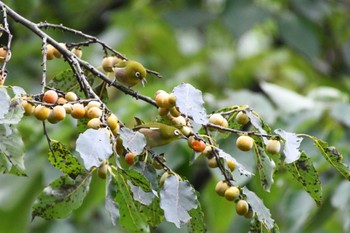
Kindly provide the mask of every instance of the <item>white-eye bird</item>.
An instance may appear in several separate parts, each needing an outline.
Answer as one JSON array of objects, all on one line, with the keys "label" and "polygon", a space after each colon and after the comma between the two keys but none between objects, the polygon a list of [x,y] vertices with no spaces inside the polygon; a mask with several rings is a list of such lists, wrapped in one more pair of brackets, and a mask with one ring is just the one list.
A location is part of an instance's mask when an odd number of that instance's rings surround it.
[{"label": "white-eye bird", "polygon": [[180,139],[188,139],[181,132],[180,130],[173,126],[171,126],[161,123],[155,122],[151,122],[149,123],[142,124],[134,127],[134,131],[138,131],[144,135],[146,139],[147,145],[150,148],[165,145],[173,141]]},{"label": "white-eye bird", "polygon": [[114,75],[115,79],[114,81],[116,80],[122,84],[130,88],[130,87],[134,86],[140,82],[143,86],[145,85],[147,72],[143,65],[141,63],[131,60],[125,60],[118,62],[113,68]]}]

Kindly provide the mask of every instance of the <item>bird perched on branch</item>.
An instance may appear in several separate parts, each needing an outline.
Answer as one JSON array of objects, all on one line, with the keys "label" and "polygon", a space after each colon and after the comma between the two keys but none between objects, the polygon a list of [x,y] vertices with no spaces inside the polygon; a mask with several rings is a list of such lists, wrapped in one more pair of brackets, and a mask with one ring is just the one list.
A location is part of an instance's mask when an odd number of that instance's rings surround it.
[{"label": "bird perched on branch", "polygon": [[146,82],[146,78],[147,72],[143,65],[141,63],[131,60],[123,60],[119,62],[113,67],[113,70],[115,79],[113,82],[117,81],[126,86],[130,88],[134,86],[140,82],[144,86]]}]

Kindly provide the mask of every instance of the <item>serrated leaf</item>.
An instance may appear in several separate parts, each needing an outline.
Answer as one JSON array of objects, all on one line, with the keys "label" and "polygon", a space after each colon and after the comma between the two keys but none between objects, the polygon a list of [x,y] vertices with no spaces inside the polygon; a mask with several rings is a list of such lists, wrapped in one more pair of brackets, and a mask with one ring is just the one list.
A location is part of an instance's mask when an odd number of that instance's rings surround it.
[{"label": "serrated leaf", "polygon": [[142,205],[139,202],[135,201],[131,193],[126,177],[121,173],[119,169],[116,173],[114,178],[112,181],[116,188],[116,191],[114,200],[118,203],[119,207],[119,211],[120,217],[119,221],[121,225],[132,232],[149,232],[149,227],[147,223],[146,217],[141,214],[140,210]]},{"label": "serrated leaf", "polygon": [[220,157],[226,160],[232,160],[234,163],[235,161],[236,167],[242,176],[243,175],[249,177],[254,175],[254,174],[250,172],[240,163],[233,157],[229,154],[220,149],[217,149],[218,153],[219,157]]},{"label": "serrated leaf", "polygon": [[273,176],[275,165],[275,164],[266,154],[264,149],[263,144],[264,143],[260,137],[255,137],[255,140],[254,149],[257,159],[257,168],[259,172],[260,181],[265,191],[269,192],[272,184],[273,184],[274,180],[273,181]]},{"label": "serrated leaf", "polygon": [[189,211],[192,209],[197,208],[197,199],[195,194],[195,190],[192,187],[188,181],[179,181],[178,177],[173,175],[169,175],[165,180],[163,187],[160,192],[160,206],[164,211],[164,215],[166,220],[175,224],[180,229],[180,224],[184,223],[188,223],[190,219]]},{"label": "serrated leaf", "polygon": [[56,168],[62,172],[68,175],[74,179],[77,175],[86,173],[84,169],[77,159],[70,153],[69,149],[64,146],[61,142],[57,141],[51,141],[50,147],[51,149],[48,153],[48,159],[51,164]]},{"label": "serrated leaf", "polygon": [[[189,211],[191,218],[190,222],[188,225],[189,232],[194,233],[205,232],[207,231],[205,222],[204,218],[204,214],[199,201],[197,203],[197,207],[196,209],[192,209]],[[197,200],[199,200],[199,194],[200,193],[196,192]]]},{"label": "serrated leaf", "polygon": [[285,163],[288,164],[293,162],[299,159],[301,153],[299,149],[301,143],[303,139],[304,138],[299,137],[294,133],[287,132],[281,129],[277,129],[276,128],[275,133],[279,135],[285,140],[284,147],[283,151],[285,156]]},{"label": "serrated leaf", "polygon": [[0,173],[9,173],[21,176],[25,176],[25,169],[23,155],[24,157],[24,144],[20,135],[15,125],[0,124]]},{"label": "serrated leaf", "polygon": [[65,175],[60,177],[54,181],[42,191],[37,198],[32,208],[32,214],[33,218],[39,216],[45,219],[58,219],[67,217],[71,212],[79,207],[82,203],[85,197],[88,192],[91,178],[91,174],[90,173],[83,175],[76,176],[75,181],[69,177]]},{"label": "serrated leaf", "polygon": [[141,203],[142,204],[147,206],[151,204],[152,203],[154,198],[155,198],[155,194],[153,192],[149,191],[150,192],[146,192],[140,187],[132,184],[132,183],[129,179],[127,182],[130,187],[131,191],[133,195],[134,200],[135,200]]},{"label": "serrated leaf", "polygon": [[122,127],[119,133],[123,143],[124,148],[126,148],[131,152],[135,154],[140,154],[143,152],[144,148],[146,145],[146,140],[143,134],[137,131],[136,132],[126,127]]},{"label": "serrated leaf", "polygon": [[111,221],[113,225],[116,225],[116,223],[119,218],[119,209],[117,204],[114,199],[116,195],[117,192],[115,182],[113,182],[113,176],[109,173],[108,172],[106,187],[105,210],[106,209],[110,216]]},{"label": "serrated leaf", "polygon": [[158,177],[157,172],[152,164],[139,161],[135,163],[132,168],[140,174],[144,176],[150,183],[153,190],[157,190],[158,188]]},{"label": "serrated leaf", "polygon": [[269,230],[273,229],[275,225],[275,221],[271,218],[271,215],[269,209],[266,208],[262,201],[254,192],[250,191],[247,187],[243,187],[242,192],[243,190],[244,195],[246,195],[246,199],[247,201],[250,205],[257,217],[259,222],[260,222]]},{"label": "serrated leaf", "polygon": [[0,87],[0,107],[1,105],[0,112],[0,119],[3,119],[8,112],[9,111],[10,103],[10,97],[7,93],[7,89],[4,87]]},{"label": "serrated leaf", "polygon": [[310,195],[315,201],[319,207],[321,205],[322,197],[322,189],[318,174],[311,161],[310,157],[308,156],[303,152],[302,151],[300,158],[296,161],[290,164],[285,165],[287,169],[303,187]]},{"label": "serrated leaf", "polygon": [[342,175],[348,180],[350,180],[350,173],[349,166],[343,162],[343,157],[338,150],[334,147],[330,146],[325,142],[321,140],[314,137],[311,138],[315,141],[314,142],[315,146],[320,150],[322,154],[331,165]]},{"label": "serrated leaf", "polygon": [[103,161],[108,159],[113,152],[112,149],[112,145],[110,141],[110,134],[105,128],[101,128],[97,130],[93,129],[87,129],[84,133],[80,134],[76,142],[76,149],[79,153],[81,158],[83,159],[85,168],[89,170],[93,167],[99,167]]},{"label": "serrated leaf", "polygon": [[182,83],[173,89],[173,92],[176,97],[176,105],[179,109],[181,113],[186,115],[187,116],[191,116],[194,122],[198,124],[207,124],[208,120],[205,108],[204,107],[204,103],[201,91],[195,88],[191,85],[186,83]]}]

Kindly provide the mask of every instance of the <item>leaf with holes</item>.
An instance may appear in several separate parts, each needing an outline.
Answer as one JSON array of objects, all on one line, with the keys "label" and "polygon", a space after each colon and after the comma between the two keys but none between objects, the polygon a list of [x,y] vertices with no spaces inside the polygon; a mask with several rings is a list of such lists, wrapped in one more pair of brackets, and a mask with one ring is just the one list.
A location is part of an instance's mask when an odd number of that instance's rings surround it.
[{"label": "leaf with holes", "polygon": [[182,83],[173,89],[173,92],[176,97],[176,106],[179,108],[180,112],[186,116],[188,116],[192,117],[194,122],[198,124],[207,124],[208,120],[205,108],[204,107],[204,103],[201,91],[195,88],[191,85],[186,83]]},{"label": "leaf with holes", "polygon": [[321,205],[322,197],[322,189],[318,174],[311,161],[310,157],[308,156],[303,152],[302,151],[300,158],[296,161],[290,164],[285,165],[287,169],[303,187],[310,195],[315,201],[319,207]]},{"label": "leaf with holes", "polygon": [[293,162],[299,159],[301,153],[299,149],[301,143],[303,139],[304,138],[299,137],[294,133],[287,132],[281,129],[277,129],[276,128],[275,133],[281,136],[281,138],[285,140],[283,152],[285,156],[285,163],[288,164]]},{"label": "leaf with holes", "polygon": [[175,224],[180,229],[180,224],[184,223],[188,223],[191,217],[190,218],[189,210],[197,208],[197,199],[195,193],[195,191],[188,181],[179,181],[178,177],[174,175],[169,175],[165,180],[163,187],[160,192],[160,206],[164,211],[164,215],[166,220]]},{"label": "leaf with holes", "polygon": [[78,159],[73,156],[65,145],[64,146],[61,142],[52,140],[50,145],[51,149],[48,153],[48,159],[51,164],[63,173],[68,175],[74,179],[77,175],[86,173],[84,169],[80,163],[79,163]]}]

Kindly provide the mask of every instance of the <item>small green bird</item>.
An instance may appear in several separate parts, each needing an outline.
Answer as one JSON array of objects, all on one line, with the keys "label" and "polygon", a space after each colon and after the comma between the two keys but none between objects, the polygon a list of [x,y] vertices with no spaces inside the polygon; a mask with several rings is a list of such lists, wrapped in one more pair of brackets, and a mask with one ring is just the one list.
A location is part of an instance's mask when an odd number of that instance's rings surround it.
[{"label": "small green bird", "polygon": [[147,142],[147,146],[150,148],[165,145],[173,141],[180,139],[188,139],[181,132],[180,130],[175,127],[171,126],[162,123],[154,122],[150,122],[152,123],[147,123],[139,125],[133,128],[135,129],[133,130],[138,131],[143,134],[144,134],[145,137]]},{"label": "small green bird", "polygon": [[138,62],[130,60],[126,61],[125,60],[118,62],[113,68],[115,79],[116,80],[122,84],[130,88],[130,87],[134,86],[140,82],[141,82],[143,86],[145,85],[147,72],[143,65]]}]

